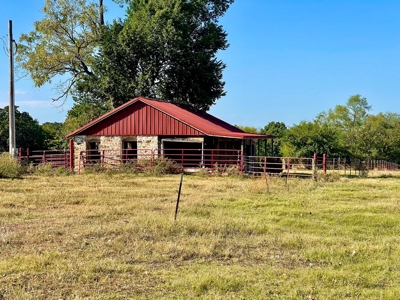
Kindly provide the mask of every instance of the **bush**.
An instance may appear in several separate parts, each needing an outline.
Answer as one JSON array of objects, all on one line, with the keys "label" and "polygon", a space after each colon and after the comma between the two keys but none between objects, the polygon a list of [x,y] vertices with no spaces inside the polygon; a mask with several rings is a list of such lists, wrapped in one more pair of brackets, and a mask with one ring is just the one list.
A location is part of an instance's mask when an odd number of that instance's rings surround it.
[{"label": "bush", "polygon": [[178,174],[183,172],[184,171],[182,166],[178,164],[174,161],[167,158],[163,158],[161,157],[153,160],[152,165],[151,165],[147,168],[145,173],[154,175],[173,174]]},{"label": "bush", "polygon": [[20,178],[23,173],[23,167],[19,164],[17,159],[13,158],[7,153],[3,153],[0,157],[0,178]]},{"label": "bush", "polygon": [[340,180],[341,176],[339,173],[340,172],[330,172],[326,173],[326,174],[322,172],[318,172],[317,177],[317,181],[328,182],[335,182]]}]

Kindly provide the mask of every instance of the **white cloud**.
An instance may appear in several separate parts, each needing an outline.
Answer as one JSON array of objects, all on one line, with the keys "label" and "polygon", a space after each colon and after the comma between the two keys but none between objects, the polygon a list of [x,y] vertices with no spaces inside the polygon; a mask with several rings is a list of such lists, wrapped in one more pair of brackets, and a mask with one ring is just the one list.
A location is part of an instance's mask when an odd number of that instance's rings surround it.
[{"label": "white cloud", "polygon": [[15,90],[15,94],[18,95],[28,94],[27,93],[27,91],[23,90],[17,90],[19,89]]},{"label": "white cloud", "polygon": [[[33,100],[31,101],[15,101],[15,105],[21,108],[31,108],[35,109],[40,108],[51,108],[55,107],[54,103],[50,100]],[[4,107],[9,105],[9,102],[4,101],[0,101],[0,107]]]}]

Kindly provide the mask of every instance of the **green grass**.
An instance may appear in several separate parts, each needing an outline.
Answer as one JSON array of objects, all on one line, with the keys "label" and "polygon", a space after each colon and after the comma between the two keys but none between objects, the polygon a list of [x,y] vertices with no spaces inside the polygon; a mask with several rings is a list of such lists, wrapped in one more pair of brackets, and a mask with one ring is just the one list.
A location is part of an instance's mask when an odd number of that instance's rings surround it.
[{"label": "green grass", "polygon": [[84,174],[71,176],[29,176],[19,180],[0,179],[0,295],[5,299],[285,299],[400,299],[400,245],[397,240],[400,235],[400,178],[343,178],[339,181],[321,183],[306,179],[290,179],[288,188],[283,178],[269,178],[270,193],[267,193],[265,180],[232,177],[184,176],[178,219],[174,223],[174,214],[180,175],[157,177],[129,174]]}]

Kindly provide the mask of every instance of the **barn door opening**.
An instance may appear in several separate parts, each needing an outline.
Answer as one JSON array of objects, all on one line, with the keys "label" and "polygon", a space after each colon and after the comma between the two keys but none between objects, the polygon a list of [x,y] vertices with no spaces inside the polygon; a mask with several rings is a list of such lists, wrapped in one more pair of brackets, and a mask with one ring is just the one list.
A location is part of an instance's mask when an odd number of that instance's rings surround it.
[{"label": "barn door opening", "polygon": [[203,150],[204,150],[202,142],[192,141],[169,141],[163,140],[163,156],[170,159],[175,161],[179,164],[186,168],[192,168],[201,167],[203,164]]},{"label": "barn door opening", "polygon": [[88,152],[87,150],[88,161],[92,163],[97,163],[100,159],[101,158],[100,151],[100,142],[98,141],[89,141],[88,144]]},{"label": "barn door opening", "polygon": [[123,144],[123,161],[125,162],[129,162],[137,159],[137,141],[124,141]]}]

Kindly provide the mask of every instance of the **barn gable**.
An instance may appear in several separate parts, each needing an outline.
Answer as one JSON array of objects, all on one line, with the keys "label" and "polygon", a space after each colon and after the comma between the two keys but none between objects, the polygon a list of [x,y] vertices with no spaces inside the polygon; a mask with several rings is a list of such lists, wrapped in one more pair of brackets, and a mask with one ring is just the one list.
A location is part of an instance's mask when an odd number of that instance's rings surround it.
[{"label": "barn gable", "polygon": [[270,139],[275,137],[268,135],[246,133],[232,125],[217,118],[205,112],[197,111],[168,102],[156,99],[150,99],[142,97],[138,97],[105,114],[102,116],[67,135],[67,139],[79,135],[102,136],[188,136],[208,136],[241,139]]},{"label": "barn gable", "polygon": [[115,114],[103,119],[84,129],[79,132],[80,135],[103,136],[158,136],[162,135],[181,136],[198,136],[203,135],[203,133],[179,120],[141,101],[136,101],[136,102]]}]

